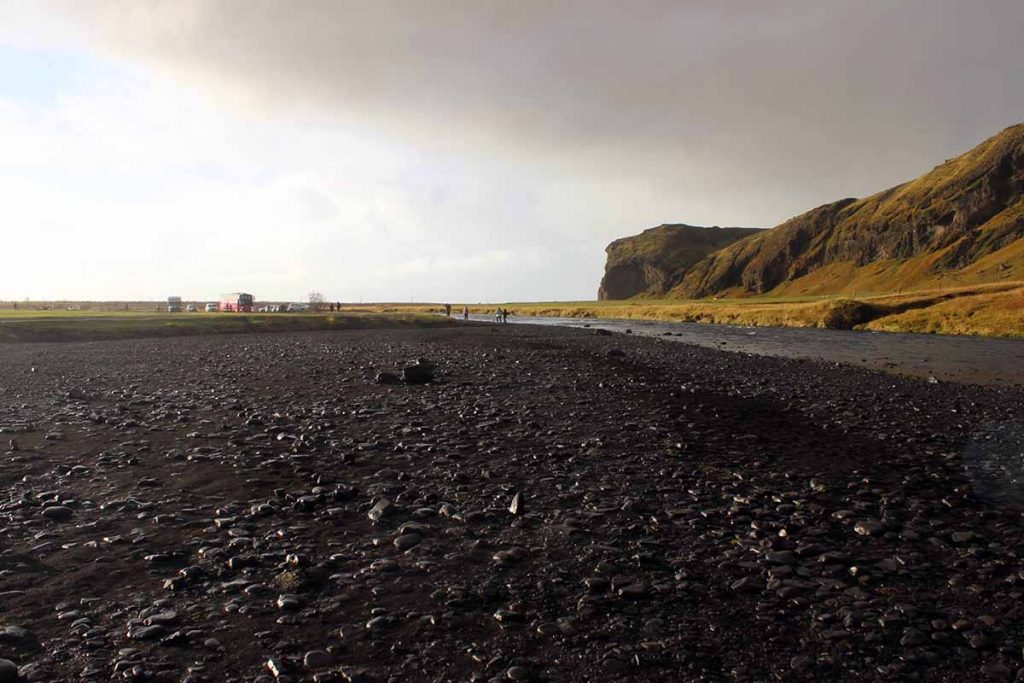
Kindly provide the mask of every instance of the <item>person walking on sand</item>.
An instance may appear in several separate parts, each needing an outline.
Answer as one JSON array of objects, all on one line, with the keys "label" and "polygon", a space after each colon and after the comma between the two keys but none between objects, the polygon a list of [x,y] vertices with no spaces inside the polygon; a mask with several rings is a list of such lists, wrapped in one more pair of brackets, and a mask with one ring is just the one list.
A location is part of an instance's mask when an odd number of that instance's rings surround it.
[{"label": "person walking on sand", "polygon": [[452,305],[445,303],[444,306],[446,314],[446,317],[450,318],[451,316]]},{"label": "person walking on sand", "polygon": [[507,309],[502,309],[502,321],[503,323],[507,323],[508,318],[508,314],[509,314]]},{"label": "person walking on sand", "polygon": [[463,310],[463,319],[466,321],[470,320],[469,319],[469,310],[468,305],[464,305]]}]

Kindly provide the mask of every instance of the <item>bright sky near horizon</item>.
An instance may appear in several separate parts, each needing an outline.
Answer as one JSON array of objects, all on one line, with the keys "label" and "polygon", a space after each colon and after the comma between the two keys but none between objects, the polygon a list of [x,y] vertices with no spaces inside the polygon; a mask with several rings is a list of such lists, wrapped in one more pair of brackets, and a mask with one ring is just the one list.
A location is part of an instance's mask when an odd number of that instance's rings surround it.
[{"label": "bright sky near horizon", "polygon": [[773,0],[767,1],[419,0],[166,0],[0,1],[0,299],[213,299],[224,291],[251,291],[261,300],[302,300],[311,289],[341,301],[504,301],[594,298],[608,241],[665,222],[769,227],[809,208],[847,196],[862,196],[908,180],[1024,118],[1024,4],[1016,0]]}]

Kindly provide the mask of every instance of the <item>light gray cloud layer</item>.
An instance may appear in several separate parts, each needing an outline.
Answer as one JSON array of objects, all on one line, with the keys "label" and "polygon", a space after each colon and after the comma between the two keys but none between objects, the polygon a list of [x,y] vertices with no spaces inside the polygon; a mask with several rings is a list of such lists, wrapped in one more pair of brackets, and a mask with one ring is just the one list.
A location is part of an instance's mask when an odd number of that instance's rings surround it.
[{"label": "light gray cloud layer", "polygon": [[120,59],[141,63],[214,97],[251,120],[339,130],[404,146],[413,155],[458,166],[448,183],[439,184],[437,202],[464,191],[475,197],[464,217],[449,205],[441,221],[425,225],[424,243],[447,243],[493,266],[491,272],[460,271],[445,253],[419,254],[388,271],[395,277],[423,272],[436,262],[452,274],[443,295],[490,286],[507,297],[543,297],[506,266],[520,255],[532,279],[540,271],[552,297],[589,294],[595,286],[606,241],[661,222],[766,226],[839,196],[860,196],[912,177],[1024,117],[1024,4],[1009,0],[711,1],[504,1],[179,0],[160,2],[79,2],[51,5],[93,48]]},{"label": "light gray cloud layer", "polygon": [[[568,164],[581,158],[592,171],[614,175],[621,168],[672,174],[704,162],[710,175],[769,185],[780,175],[815,184],[809,190],[823,201],[838,192],[870,189],[899,172],[913,172],[921,162],[956,150],[1024,116],[1024,5],[1014,0],[723,1],[717,0],[615,2],[587,0],[345,2],[337,0],[189,0],[152,3],[112,3],[90,19],[109,48],[162,65],[186,78],[216,83],[221,92],[297,113],[392,130],[417,142],[442,143],[466,150]],[[768,220],[774,216],[744,215],[746,222]],[[742,194],[758,191],[753,183]]]}]

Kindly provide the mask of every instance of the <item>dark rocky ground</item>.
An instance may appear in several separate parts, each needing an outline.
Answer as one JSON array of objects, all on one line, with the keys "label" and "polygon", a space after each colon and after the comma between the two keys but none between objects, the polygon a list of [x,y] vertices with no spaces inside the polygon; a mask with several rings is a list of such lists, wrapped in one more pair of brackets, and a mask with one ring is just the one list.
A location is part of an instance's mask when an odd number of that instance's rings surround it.
[{"label": "dark rocky ground", "polygon": [[[1018,505],[1022,392],[907,380],[859,369],[735,354],[649,339],[554,328],[474,325],[448,329],[310,333],[0,347],[0,655],[16,663],[26,680],[272,681],[621,680],[1012,680],[1024,667],[1024,568],[1020,561],[1024,531]],[[420,356],[436,361],[440,381],[420,386],[376,384],[375,374]],[[15,680],[0,663],[0,681]]]}]

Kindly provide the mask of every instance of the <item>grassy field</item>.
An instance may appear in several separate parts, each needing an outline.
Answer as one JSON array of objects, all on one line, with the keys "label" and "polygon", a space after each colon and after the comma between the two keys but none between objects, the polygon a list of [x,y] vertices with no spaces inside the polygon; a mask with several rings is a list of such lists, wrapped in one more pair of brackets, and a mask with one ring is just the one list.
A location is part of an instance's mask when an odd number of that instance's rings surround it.
[{"label": "grassy field", "polygon": [[203,313],[156,313],[38,310],[0,310],[0,342],[41,342],[106,340],[110,339],[236,333],[358,329],[382,327],[437,325],[449,322],[424,312],[383,313],[366,310],[341,313],[288,313],[266,314]]},{"label": "grassy field", "polygon": [[[476,314],[492,314],[497,307],[507,308],[515,316],[548,316],[582,318],[606,318],[763,326],[779,326],[1015,337],[1024,338],[1024,282],[1017,281],[895,294],[883,294],[850,298],[839,296],[806,296],[730,298],[693,300],[635,299],[620,301],[550,302],[519,302],[500,304],[470,304],[470,311]],[[345,304],[337,313],[284,313],[260,314],[155,312],[154,302],[135,302],[127,313],[121,304],[88,304],[89,310],[48,310],[0,308],[0,341],[74,341],[152,336],[340,329],[448,323],[435,314],[444,312],[440,304]],[[461,314],[462,303],[453,306],[453,318]]]},{"label": "grassy field", "polygon": [[[536,302],[478,305],[470,305],[471,312],[490,314],[499,306],[507,308],[515,315],[585,318],[607,318],[764,326],[813,327],[839,329],[867,329],[885,331],[1024,337],[1024,282],[1006,282],[944,289],[927,290],[900,294],[882,294],[852,298],[828,296],[753,297],[691,300],[651,299],[635,299],[620,301],[560,302]],[[418,305],[376,305],[372,309],[381,312],[443,312],[443,307]],[[462,311],[460,304],[453,311],[453,315]]]}]

